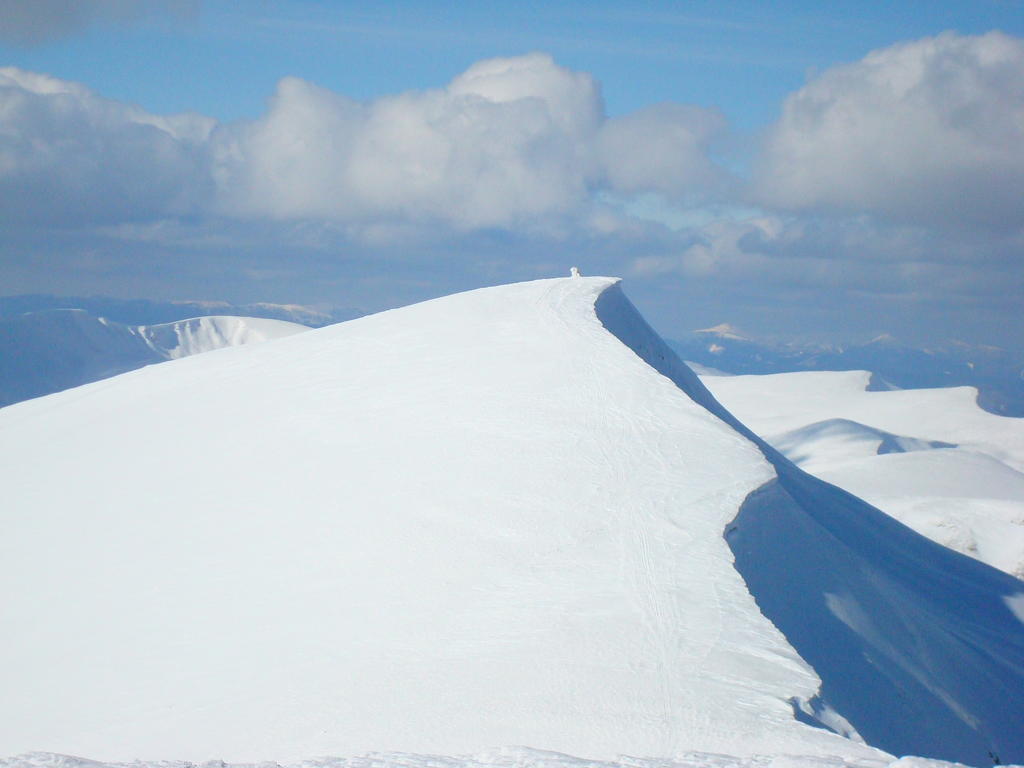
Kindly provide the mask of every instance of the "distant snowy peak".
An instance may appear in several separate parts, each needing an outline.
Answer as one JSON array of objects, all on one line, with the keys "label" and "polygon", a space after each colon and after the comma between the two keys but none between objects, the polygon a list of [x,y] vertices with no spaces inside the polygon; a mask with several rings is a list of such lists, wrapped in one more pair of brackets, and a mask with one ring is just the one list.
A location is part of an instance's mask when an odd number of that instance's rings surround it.
[{"label": "distant snowy peak", "polygon": [[726,323],[722,323],[706,329],[697,329],[694,333],[726,339],[745,341],[750,341],[750,338],[733,325]]},{"label": "distant snowy peak", "polygon": [[129,326],[163,324],[200,316],[221,315],[277,319],[312,327],[319,327],[360,317],[367,313],[366,308],[325,305],[261,302],[237,304],[221,300],[184,300],[162,301],[143,299],[118,299],[106,297],[63,296],[26,294],[11,296],[0,296],[0,320],[7,320],[29,313],[76,309],[83,310],[94,317],[102,317]]},{"label": "distant snowy peak", "polygon": [[[874,345],[894,347],[898,347],[905,346],[895,337],[888,333],[882,333],[869,340],[866,345]],[[926,352],[928,350],[922,350]]]},{"label": "distant snowy peak", "polygon": [[152,349],[168,359],[176,359],[228,347],[240,346],[284,337],[308,330],[306,326],[281,320],[228,316],[207,316],[158,325],[138,327],[137,331]]},{"label": "distant snowy peak", "polygon": [[336,310],[332,312],[326,312],[313,307],[297,304],[287,304],[264,302],[256,302],[249,304],[233,305],[228,302],[220,301],[182,300],[171,303],[184,308],[192,308],[207,313],[211,316],[236,316],[242,319],[266,318],[284,321],[310,327],[319,327],[359,316],[362,312],[351,310]]},{"label": "distant snowy peak", "polygon": [[306,326],[280,320],[227,316],[199,317],[161,325],[135,326],[115,322],[79,309],[62,309],[27,313],[0,320],[0,406],[64,390],[149,365],[217,349],[271,340],[307,330]]},{"label": "distant snowy peak", "polygon": [[927,349],[911,347],[888,334],[883,334],[866,343],[837,346],[808,343],[774,343],[754,339],[727,324],[691,332],[669,344],[686,360],[733,374],[769,374],[811,370],[818,371],[868,370],[875,374],[877,388],[920,388],[968,385],[978,388],[978,405],[992,413],[1010,416],[1024,416],[1024,356],[994,347],[969,345],[962,342],[950,342],[946,345]]}]

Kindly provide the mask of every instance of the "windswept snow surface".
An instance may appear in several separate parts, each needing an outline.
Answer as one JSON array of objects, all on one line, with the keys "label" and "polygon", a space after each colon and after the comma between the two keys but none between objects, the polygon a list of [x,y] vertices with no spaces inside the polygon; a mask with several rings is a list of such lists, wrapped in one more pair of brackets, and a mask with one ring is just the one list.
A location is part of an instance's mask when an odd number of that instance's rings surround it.
[{"label": "windswept snow surface", "polygon": [[[806,475],[750,438],[653,333],[610,278],[539,281],[470,292],[305,333],[268,345],[236,348],[141,370],[0,410],[0,482],[5,494],[0,559],[4,632],[0,637],[0,676],[11,695],[0,703],[0,755],[43,750],[103,759],[281,760],[382,751],[458,755],[513,744],[603,760],[626,754],[664,758],[701,752],[738,756],[738,765],[888,765],[889,755],[805,722],[808,710],[840,730],[864,729],[828,696],[817,700],[820,678],[758,609],[771,580],[748,590],[722,532],[743,544],[766,513],[732,524],[748,495],[787,475],[795,488]],[[812,481],[789,516],[802,517],[800,557],[771,544],[752,558],[754,575],[791,573],[786,587],[812,623],[834,615],[822,586],[864,611],[908,616],[896,627],[886,620],[872,631],[892,653],[861,669],[872,645],[848,623],[828,620],[822,641],[859,656],[844,668],[844,653],[827,651],[826,693],[868,686],[878,694],[913,678],[915,698],[885,736],[901,750],[985,762],[990,748],[1009,761],[1024,756],[1018,724],[1024,720],[1024,626],[1011,609],[1024,584],[932,544],[832,487]],[[927,722],[953,711],[969,724],[936,741]],[[845,559],[834,575],[827,557],[839,545]]]},{"label": "windswept snow surface", "polygon": [[805,470],[864,499],[937,542],[1019,577],[1024,577],[1024,427],[1024,419],[996,416],[980,409],[970,388],[881,391],[869,391],[870,374],[862,371],[845,372],[810,372],[719,378],[709,375],[701,379],[729,410]]},{"label": "windswept snow surface", "polygon": [[0,406],[70,388],[152,364],[222,348],[265,341],[309,330],[300,324],[268,319],[226,316],[201,317],[158,325],[136,326],[117,323],[81,310],[49,310],[0,319]]},{"label": "windswept snow surface", "polygon": [[1024,419],[999,416],[977,407],[977,389],[970,387],[869,391],[871,375],[868,371],[814,371],[753,376],[706,377],[704,381],[718,399],[744,423],[759,434],[769,436],[818,422],[840,418],[872,427],[896,435],[928,441],[941,441],[986,453],[1019,471],[1024,471]]}]

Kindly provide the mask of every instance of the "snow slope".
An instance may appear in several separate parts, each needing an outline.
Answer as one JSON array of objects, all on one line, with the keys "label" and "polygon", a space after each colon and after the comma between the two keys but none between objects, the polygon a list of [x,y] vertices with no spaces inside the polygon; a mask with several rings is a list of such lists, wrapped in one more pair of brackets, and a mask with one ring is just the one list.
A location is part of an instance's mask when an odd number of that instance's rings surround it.
[{"label": "snow slope", "polygon": [[865,499],[930,538],[1021,578],[1024,572],[1024,420],[993,415],[978,408],[970,388],[884,391],[868,391],[870,373],[856,372],[810,372],[722,378],[707,376],[701,379],[732,412],[802,468]]},{"label": "snow slope", "polygon": [[[887,749],[986,762],[991,748],[1008,760],[1024,758],[1024,623],[1013,611],[1024,584],[933,544],[837,490],[809,478],[743,430],[650,330],[610,278],[539,281],[466,293],[293,336],[270,345],[236,348],[144,369],[0,410],[0,482],[5,490],[0,565],[5,633],[0,638],[0,677],[16,695],[0,702],[0,754],[45,750],[100,758],[269,760],[383,751],[456,755],[519,744],[597,759],[624,754],[665,757],[698,751],[737,755],[803,755],[819,764],[886,765],[890,756],[804,721],[852,732],[832,698],[850,707],[852,726]],[[772,625],[772,583],[788,571],[787,594],[843,653],[825,653],[821,677],[804,661],[813,650],[787,614]],[[824,562],[822,571],[798,566],[776,541],[749,547],[776,514],[802,519],[804,558]],[[893,687],[914,691],[904,716],[882,735],[854,689],[891,697]],[[781,483],[796,502],[752,509],[747,497]],[[887,617],[880,628],[836,619],[835,603],[849,614]],[[878,646],[893,651],[865,670],[862,659]],[[733,564],[733,550],[744,553],[746,583]],[[827,564],[839,545],[839,568]]]},{"label": "snow slope", "polygon": [[1024,419],[999,416],[983,410],[976,405],[977,390],[971,387],[869,391],[871,374],[865,371],[813,371],[755,376],[708,377],[703,381],[725,405],[758,434],[773,435],[812,423],[839,418],[867,425],[897,435],[925,440],[937,440],[984,452],[1020,471],[1024,471]]},{"label": "snow slope", "polygon": [[279,338],[305,330],[305,326],[277,320],[224,316],[201,317],[152,326],[131,326],[96,317],[82,310],[52,310],[28,313],[0,320],[0,406],[77,386],[158,362],[217,349]]}]

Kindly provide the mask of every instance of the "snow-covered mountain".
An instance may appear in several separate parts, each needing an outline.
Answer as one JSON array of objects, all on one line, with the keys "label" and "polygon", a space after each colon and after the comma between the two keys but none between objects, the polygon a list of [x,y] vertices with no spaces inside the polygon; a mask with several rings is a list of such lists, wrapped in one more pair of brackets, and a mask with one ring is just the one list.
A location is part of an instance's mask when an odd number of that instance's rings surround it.
[{"label": "snow-covered mountain", "polygon": [[999,415],[1024,417],[1024,358],[1019,351],[1014,352],[994,347],[953,341],[929,348],[918,348],[904,344],[885,334],[863,344],[831,345],[789,343],[779,344],[756,339],[728,324],[721,325],[693,332],[669,341],[670,346],[684,359],[705,367],[734,374],[769,374],[805,371],[844,371],[867,370],[875,374],[872,389],[972,386],[978,389],[978,403],[984,409]]},{"label": "snow-covered mountain", "polygon": [[252,317],[220,316],[203,316],[170,323],[150,326],[139,326],[136,331],[149,347],[166,359],[176,359],[219,349],[262,342],[285,337],[308,330],[307,326],[280,320]]},{"label": "snow-covered mountain", "polygon": [[280,320],[227,316],[200,317],[149,326],[132,326],[119,323],[75,309],[34,312],[0,320],[0,406],[74,387],[158,362],[227,347],[260,342],[307,330],[305,326]]},{"label": "snow-covered mountain", "polygon": [[365,310],[353,307],[328,307],[260,302],[237,304],[221,300],[190,300],[162,301],[147,299],[122,299],[94,296],[61,296],[42,294],[21,294],[10,296],[0,296],[0,320],[30,313],[64,309],[81,309],[92,315],[128,325],[158,325],[201,316],[226,316],[276,319],[312,327],[319,327],[355,318],[366,314]]},{"label": "snow-covered mountain", "polygon": [[759,376],[705,376],[701,379],[732,413],[808,472],[860,496],[931,539],[1020,577],[1024,576],[1024,419],[996,416],[979,408],[972,387],[871,392],[868,371],[789,373]]},{"label": "snow-covered mountain", "polygon": [[[0,678],[11,695],[0,701],[0,754],[44,750],[105,759],[274,760],[383,751],[479,758],[393,758],[397,764],[583,764],[581,759],[644,755],[663,765],[889,765],[893,754],[921,754],[984,765],[1024,759],[1024,583],[927,540],[863,502],[802,472],[730,416],[644,322],[611,278],[543,280],[465,293],[253,346],[176,360],[0,410],[0,487],[4,487],[0,567],[5,631],[0,636]],[[498,750],[516,744],[565,754]]]}]

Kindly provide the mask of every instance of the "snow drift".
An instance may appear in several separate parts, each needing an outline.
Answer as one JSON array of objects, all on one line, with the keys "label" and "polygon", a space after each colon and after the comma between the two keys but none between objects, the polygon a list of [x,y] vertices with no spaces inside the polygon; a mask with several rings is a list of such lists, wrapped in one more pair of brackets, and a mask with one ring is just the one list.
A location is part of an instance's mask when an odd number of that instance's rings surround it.
[{"label": "snow drift", "polygon": [[[1024,566],[1024,419],[991,415],[979,408],[971,388],[872,391],[870,374],[865,371],[844,372],[802,372],[762,376],[702,377],[703,381],[727,409],[803,469],[858,496],[935,541],[1021,578]],[[907,431],[911,434],[895,434],[888,430]]]},{"label": "snow drift", "polygon": [[[887,764],[888,756],[855,740],[857,731],[881,748],[985,762],[993,750],[1005,761],[1024,758],[1022,736],[1007,724],[1024,720],[1024,625],[1016,613],[1024,584],[930,543],[861,502],[805,475],[735,422],[649,328],[610,278],[539,281],[461,294],[274,341],[141,370],[0,410],[0,481],[5,489],[0,565],[5,633],[0,639],[0,676],[15,695],[0,705],[0,754],[42,749],[106,759],[154,758],[264,760],[383,750],[452,755],[515,744],[597,758],[627,754],[666,757],[691,752],[811,755],[823,763]],[[884,733],[855,691],[861,686],[908,704]],[[799,530],[800,558],[785,544],[788,529]],[[778,605],[789,595],[802,613]]]}]

